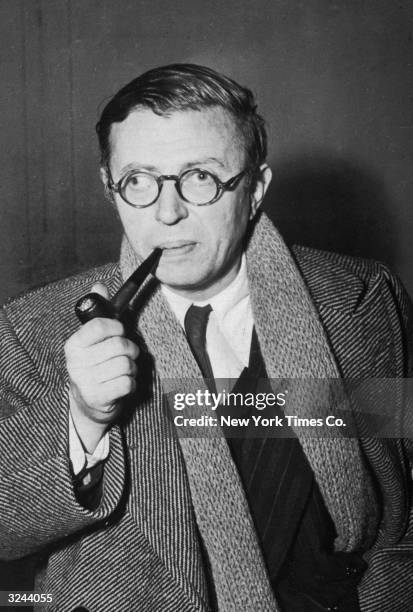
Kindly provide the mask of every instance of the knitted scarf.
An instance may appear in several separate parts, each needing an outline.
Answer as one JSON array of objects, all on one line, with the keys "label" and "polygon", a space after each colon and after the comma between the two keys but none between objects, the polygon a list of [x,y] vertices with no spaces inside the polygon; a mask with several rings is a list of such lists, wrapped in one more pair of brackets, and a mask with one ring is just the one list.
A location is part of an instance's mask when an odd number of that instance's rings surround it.
[{"label": "knitted scarf", "polygon": [[[180,442],[186,467],[196,521],[209,558],[219,611],[274,611],[278,610],[269,581],[241,482],[225,439],[206,435],[198,438],[181,438]],[[268,217],[262,214],[255,227],[246,249],[248,277],[255,324],[263,358],[269,378],[308,379],[339,379],[338,369],[323,328],[303,280],[289,251]],[[371,494],[371,482],[364,466],[357,439],[337,438],[337,433],[318,438],[307,436],[304,427],[296,431],[337,529],[336,549],[346,551],[357,549],[372,520],[367,514],[365,501]],[[140,312],[139,330],[155,360],[156,371],[162,380],[194,379],[199,381],[201,374],[189,348],[183,331],[170,310],[158,287]],[[123,279],[127,278],[137,266],[139,260],[125,237],[122,246],[120,264]],[[307,393],[303,401],[306,413],[311,416],[319,409],[317,393],[313,398]]]}]

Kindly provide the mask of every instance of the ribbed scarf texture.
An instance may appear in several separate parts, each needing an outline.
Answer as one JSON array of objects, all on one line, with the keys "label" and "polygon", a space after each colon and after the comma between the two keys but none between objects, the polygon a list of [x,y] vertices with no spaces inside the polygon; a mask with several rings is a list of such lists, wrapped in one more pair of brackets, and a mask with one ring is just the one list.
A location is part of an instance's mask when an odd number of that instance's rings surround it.
[{"label": "ribbed scarf texture", "polygon": [[[304,282],[286,245],[266,214],[261,214],[246,248],[248,277],[255,325],[268,376],[273,379],[297,379],[287,413],[311,417],[320,412],[319,391],[311,396],[311,386],[299,384],[300,379],[338,379],[339,372],[320,321]],[[241,482],[225,439],[205,433],[205,437],[179,438],[186,467],[196,521],[209,558],[216,595],[220,612],[274,611],[278,609],[269,581]],[[367,514],[365,500],[372,496],[372,484],[365,468],[357,439],[335,437],[337,433],[316,438],[309,436],[304,427],[295,429],[337,529],[336,549],[346,551],[357,549],[372,526],[373,517]],[[158,287],[153,292],[140,313],[139,330],[155,361],[156,371],[162,381],[199,380],[201,375],[182,330]],[[124,237],[120,260],[121,274],[125,280],[140,262],[128,241]],[[351,418],[351,409],[342,403],[340,407]],[[326,414],[330,414],[328,402],[324,401]]]}]

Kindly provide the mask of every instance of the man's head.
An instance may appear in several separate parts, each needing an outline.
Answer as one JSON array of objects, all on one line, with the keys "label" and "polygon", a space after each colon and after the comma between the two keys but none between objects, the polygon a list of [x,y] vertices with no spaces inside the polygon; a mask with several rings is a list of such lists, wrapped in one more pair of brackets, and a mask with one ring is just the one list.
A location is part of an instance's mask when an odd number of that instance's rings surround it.
[{"label": "man's head", "polygon": [[[165,249],[156,275],[160,280],[178,292],[194,297],[209,297],[227,285],[234,277],[238,268],[244,239],[249,221],[254,217],[269,184],[271,173],[265,164],[266,136],[262,119],[257,113],[251,92],[227,78],[205,67],[183,64],[154,69],[137,78],[120,90],[104,109],[97,128],[102,158],[102,178],[112,193],[126,234],[138,255],[144,257],[157,245]],[[181,181],[174,181],[170,176],[181,177]]]}]

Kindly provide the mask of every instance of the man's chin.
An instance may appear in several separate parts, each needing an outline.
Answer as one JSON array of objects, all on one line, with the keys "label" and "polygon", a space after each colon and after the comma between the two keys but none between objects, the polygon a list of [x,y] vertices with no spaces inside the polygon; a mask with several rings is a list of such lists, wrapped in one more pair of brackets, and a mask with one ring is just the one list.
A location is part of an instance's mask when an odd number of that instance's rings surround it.
[{"label": "man's chin", "polygon": [[164,266],[159,266],[156,272],[156,277],[161,283],[172,291],[181,294],[195,294],[199,291],[203,291],[210,283],[208,283],[208,275],[201,275],[199,270],[196,266],[192,266],[191,269],[183,270],[171,270]]},{"label": "man's chin", "polygon": [[170,275],[160,272],[159,274],[157,271],[156,275],[157,279],[164,285],[169,288],[173,291],[196,291],[204,286],[203,285],[202,280],[198,278],[194,278],[192,275],[184,276],[186,275],[178,276],[174,275]]}]

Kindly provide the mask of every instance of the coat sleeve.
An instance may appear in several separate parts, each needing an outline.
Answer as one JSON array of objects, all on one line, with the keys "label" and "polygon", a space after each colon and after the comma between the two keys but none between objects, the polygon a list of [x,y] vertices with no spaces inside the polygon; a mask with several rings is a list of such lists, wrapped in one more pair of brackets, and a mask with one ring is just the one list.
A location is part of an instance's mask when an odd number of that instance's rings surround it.
[{"label": "coat sleeve", "polygon": [[387,267],[381,264],[382,272],[386,279],[389,288],[397,305],[397,310],[401,334],[401,341],[404,359],[404,370],[403,375],[407,378],[413,378],[413,304],[408,294],[399,278],[391,273]]},{"label": "coat sleeve", "polygon": [[45,369],[41,374],[33,356],[29,354],[20,341],[4,311],[0,311],[0,525],[0,559],[14,559],[36,552],[49,545],[60,541],[94,525],[98,526],[112,516],[119,504],[124,487],[124,456],[121,433],[118,427],[112,428],[110,436],[111,451],[105,466],[101,504],[92,512],[79,504],[74,491],[68,456],[68,384],[52,385],[46,379]]},{"label": "coat sleeve", "polygon": [[400,373],[403,378],[404,399],[403,418],[403,434],[405,435],[403,443],[410,466],[410,472],[412,472],[413,466],[413,304],[403,285],[397,276],[390,273],[386,266],[382,266],[382,270],[397,307],[398,326],[399,332],[396,336],[396,341],[400,344],[401,350],[398,352],[402,355]]}]

